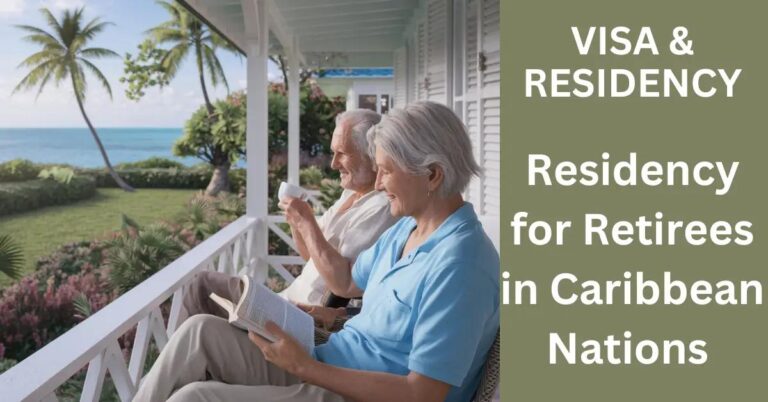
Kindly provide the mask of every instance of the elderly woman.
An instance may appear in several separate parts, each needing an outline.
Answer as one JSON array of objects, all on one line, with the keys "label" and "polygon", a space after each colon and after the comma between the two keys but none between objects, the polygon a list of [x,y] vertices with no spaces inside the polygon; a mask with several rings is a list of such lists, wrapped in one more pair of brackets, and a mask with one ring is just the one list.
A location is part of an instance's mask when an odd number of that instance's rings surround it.
[{"label": "elderly woman", "polygon": [[480,171],[473,158],[470,141],[461,121],[445,106],[427,102],[413,104],[392,113],[368,132],[369,143],[375,146],[377,173],[376,188],[387,193],[393,215],[403,218],[381,236],[374,246],[360,254],[352,268],[346,260],[330,257],[316,260],[316,267],[334,293],[349,297],[363,295],[363,310],[310,356],[274,323],[266,327],[278,340],[272,343],[252,333],[247,335],[216,316],[198,315],[185,322],[160,355],[135,400],[213,401],[218,400],[299,401],[469,401],[479,385],[482,364],[498,329],[498,255],[483,230],[470,204],[463,201],[461,195],[472,176]]}]

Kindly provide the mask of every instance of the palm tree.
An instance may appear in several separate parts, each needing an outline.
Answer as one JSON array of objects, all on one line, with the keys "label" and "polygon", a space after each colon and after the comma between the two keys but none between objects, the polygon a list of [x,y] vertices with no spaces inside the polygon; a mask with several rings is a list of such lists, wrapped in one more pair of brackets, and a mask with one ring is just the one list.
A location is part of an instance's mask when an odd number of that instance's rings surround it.
[{"label": "palm tree", "polygon": [[[171,19],[151,29],[146,32],[153,41],[158,44],[172,46],[166,52],[161,61],[162,67],[165,71],[165,77],[168,82],[174,78],[182,64],[189,54],[193,53],[207,113],[212,126],[218,119],[215,109],[208,94],[205,77],[205,70],[208,71],[211,83],[215,86],[221,83],[229,90],[228,84],[222,67],[216,54],[217,50],[222,49],[238,54],[236,48],[183,7],[177,3],[164,0],[158,0],[157,3],[169,13]],[[228,173],[231,166],[229,155],[217,143],[213,148],[211,154],[214,170],[211,181],[206,189],[206,194],[215,195],[221,191],[229,191]]]},{"label": "palm tree", "polygon": [[87,46],[89,41],[111,24],[95,18],[83,26],[83,8],[64,11],[59,21],[47,8],[40,9],[52,33],[36,27],[27,25],[17,25],[18,28],[29,33],[24,39],[29,42],[39,45],[43,48],[26,59],[18,66],[32,69],[15,88],[12,93],[39,86],[37,97],[51,80],[57,85],[69,77],[81,113],[100,151],[111,176],[120,187],[127,191],[134,191],[115,171],[97,132],[93,126],[84,109],[85,94],[87,86],[85,75],[87,69],[105,89],[112,99],[111,88],[106,78],[90,59],[98,59],[108,57],[120,57],[117,53],[109,49]]},{"label": "palm tree", "polygon": [[224,72],[216,53],[218,49],[224,49],[238,55],[237,49],[183,7],[177,3],[164,0],[158,0],[157,4],[163,7],[170,15],[171,19],[145,32],[157,43],[171,46],[162,59],[161,63],[169,80],[173,79],[191,51],[194,55],[200,83],[206,107],[210,115],[214,116],[214,108],[208,94],[205,78],[205,70],[208,71],[211,83],[215,86],[220,83],[229,89]]},{"label": "palm tree", "polygon": [[21,250],[16,243],[13,242],[10,236],[6,235],[0,235],[0,272],[10,277],[15,279],[20,276],[23,262],[23,258]]}]

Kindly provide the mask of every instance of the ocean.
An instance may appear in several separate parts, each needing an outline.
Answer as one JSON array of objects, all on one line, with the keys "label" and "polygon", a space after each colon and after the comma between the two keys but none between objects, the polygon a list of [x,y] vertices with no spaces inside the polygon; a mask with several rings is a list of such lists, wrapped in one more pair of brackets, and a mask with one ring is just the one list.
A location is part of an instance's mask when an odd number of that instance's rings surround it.
[{"label": "ocean", "polygon": [[[0,162],[20,158],[40,163],[64,163],[82,167],[103,167],[104,163],[96,144],[87,128],[0,128]],[[176,160],[189,166],[201,161],[195,158],[180,158],[172,155],[172,145],[182,134],[182,128],[99,128],[97,131],[113,164],[138,161],[153,157],[163,157]]]}]

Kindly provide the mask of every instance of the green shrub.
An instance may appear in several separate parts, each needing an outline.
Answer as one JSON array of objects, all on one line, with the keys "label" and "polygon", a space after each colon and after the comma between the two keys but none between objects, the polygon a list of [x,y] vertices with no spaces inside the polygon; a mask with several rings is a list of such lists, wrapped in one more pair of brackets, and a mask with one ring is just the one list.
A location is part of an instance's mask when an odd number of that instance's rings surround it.
[{"label": "green shrub", "polygon": [[[135,188],[157,188],[180,189],[205,189],[210,181],[212,173],[212,170],[202,169],[178,169],[174,168],[166,169],[161,169],[137,169],[121,170],[117,172],[125,181]],[[108,172],[99,170],[90,170],[86,172],[95,178],[97,187],[106,187],[113,188],[117,186],[113,179]],[[231,190],[235,192],[239,191],[245,184],[245,173],[244,169],[235,169],[230,172]]]},{"label": "green shrub", "polygon": [[184,169],[185,165],[177,161],[171,159],[160,157],[151,157],[145,160],[136,162],[116,164],[115,168],[119,170],[138,169],[169,169],[173,168],[178,169]]},{"label": "green shrub", "polygon": [[96,194],[96,184],[94,179],[90,177],[76,176],[67,184],[48,179],[42,179],[11,183],[0,183],[0,216],[32,210],[47,206],[59,205],[89,198]]},{"label": "green shrub", "polygon": [[42,179],[51,179],[63,184],[69,184],[75,176],[75,172],[72,168],[55,166],[50,168],[44,169],[39,173],[38,177]]},{"label": "green shrub", "polygon": [[323,179],[325,175],[323,171],[319,168],[315,166],[310,166],[300,170],[300,183],[303,187],[316,189],[320,187]]},{"label": "green shrub", "polygon": [[325,208],[329,208],[340,198],[342,193],[344,189],[340,186],[340,181],[336,180],[327,179],[323,179],[321,185],[320,191],[321,193],[318,198],[321,202]]},{"label": "green shrub", "polygon": [[112,240],[107,243],[109,250],[107,259],[109,268],[109,279],[113,287],[122,293],[131,289],[184,254],[191,247],[182,238],[178,230],[163,224],[151,225],[145,228],[140,227],[128,218],[124,218],[124,230]]},{"label": "green shrub", "polygon": [[22,159],[17,159],[9,161],[0,164],[0,183],[5,182],[15,182],[32,180],[36,178],[40,172],[41,168],[28,160]]}]

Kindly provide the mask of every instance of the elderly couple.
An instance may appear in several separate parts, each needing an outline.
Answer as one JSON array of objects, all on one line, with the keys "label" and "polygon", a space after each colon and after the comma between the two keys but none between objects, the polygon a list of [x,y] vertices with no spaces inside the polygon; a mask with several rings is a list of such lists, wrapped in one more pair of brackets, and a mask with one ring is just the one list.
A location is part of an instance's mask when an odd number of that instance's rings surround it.
[{"label": "elderly couple", "polygon": [[474,159],[469,138],[461,121],[444,105],[420,101],[382,117],[370,111],[349,111],[339,116],[332,143],[334,169],[340,170],[344,194],[318,221],[303,200],[289,199],[281,202],[300,253],[308,261],[302,273],[282,295],[299,304],[319,322],[330,322],[344,310],[320,307],[326,289],[342,297],[363,297],[363,309],[310,355],[276,325],[266,327],[278,340],[273,342],[235,328],[221,317],[225,313],[208,299],[210,291],[239,298],[239,279],[216,273],[201,274],[192,285],[183,306],[190,315],[167,344],[136,394],[135,401],[447,401],[470,401],[479,384],[483,363],[499,327],[499,258],[470,205],[460,196],[479,169]]}]

